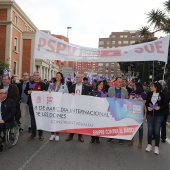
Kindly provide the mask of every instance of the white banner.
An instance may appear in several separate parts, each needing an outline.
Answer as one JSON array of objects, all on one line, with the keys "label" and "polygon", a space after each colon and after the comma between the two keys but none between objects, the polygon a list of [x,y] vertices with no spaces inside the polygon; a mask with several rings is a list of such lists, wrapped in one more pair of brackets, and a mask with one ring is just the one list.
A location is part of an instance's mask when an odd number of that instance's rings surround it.
[{"label": "white banner", "polygon": [[91,96],[75,95],[70,94],[66,93],[65,94],[58,92],[37,92],[33,91],[31,95],[32,99],[37,128],[45,131],[54,132],[58,131],[66,133],[74,133],[98,136],[103,137],[109,137],[121,139],[126,139],[130,140],[135,134],[143,121],[143,109],[144,107],[143,102],[135,100],[121,99],[116,100],[112,98],[100,98]]},{"label": "white banner", "polygon": [[105,49],[95,48],[89,48],[76,45],[68,43],[62,40],[55,38],[55,37],[38,30],[37,29],[36,34],[34,53],[34,58],[41,59],[59,60],[66,61],[71,61],[92,62],[115,62],[136,61],[162,61],[167,63],[169,40],[170,36],[153,41],[145,43],[133,45],[122,47]]}]

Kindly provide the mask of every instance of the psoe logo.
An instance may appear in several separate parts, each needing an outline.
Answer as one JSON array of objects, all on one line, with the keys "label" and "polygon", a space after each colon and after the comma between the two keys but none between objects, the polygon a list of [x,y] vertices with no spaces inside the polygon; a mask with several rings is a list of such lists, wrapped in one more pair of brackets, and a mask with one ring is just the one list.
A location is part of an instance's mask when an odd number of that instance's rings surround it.
[{"label": "psoe logo", "polygon": [[36,100],[37,103],[41,103],[41,96],[38,96]]},{"label": "psoe logo", "polygon": [[122,111],[127,112],[128,108],[128,105],[127,104],[123,104]]},{"label": "psoe logo", "polygon": [[139,105],[133,105],[133,113],[141,113],[141,106]]},{"label": "psoe logo", "polygon": [[54,102],[53,101],[53,97],[47,97],[47,104]]}]

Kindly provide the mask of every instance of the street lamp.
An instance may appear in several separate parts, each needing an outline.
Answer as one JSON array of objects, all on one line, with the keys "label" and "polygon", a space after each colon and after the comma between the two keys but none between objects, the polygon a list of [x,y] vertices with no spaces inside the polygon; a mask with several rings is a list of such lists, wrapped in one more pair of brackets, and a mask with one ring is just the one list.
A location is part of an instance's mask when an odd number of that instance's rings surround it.
[{"label": "street lamp", "polygon": [[72,27],[67,27],[67,39],[68,37],[69,29],[72,29]]}]

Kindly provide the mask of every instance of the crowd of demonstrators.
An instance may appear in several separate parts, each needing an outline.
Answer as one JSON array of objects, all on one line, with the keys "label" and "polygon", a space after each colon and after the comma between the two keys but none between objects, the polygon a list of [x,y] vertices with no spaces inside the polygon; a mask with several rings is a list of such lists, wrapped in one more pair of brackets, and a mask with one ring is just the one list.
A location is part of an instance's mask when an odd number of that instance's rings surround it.
[{"label": "crowd of demonstrators", "polygon": [[[64,77],[62,73],[61,72],[57,72],[56,75],[56,80],[52,83],[49,85],[48,90],[50,92],[59,92],[68,93],[68,89],[66,84],[64,82]],[[51,136],[49,140],[51,141],[53,140],[58,141],[59,139],[59,132],[51,132]]]},{"label": "crowd of demonstrators", "polygon": [[[65,82],[62,72],[57,72],[55,77],[53,77],[49,82],[47,79],[41,80],[40,74],[36,71],[31,77],[27,72],[23,72],[23,76],[19,83],[16,82],[16,76],[9,77],[9,75],[3,75],[0,87],[0,107],[1,111],[0,118],[0,131],[13,122],[14,118],[10,115],[15,115],[15,121],[20,125],[20,132],[23,132],[26,127],[31,134],[31,135],[27,140],[31,141],[36,138],[37,132],[36,123],[34,114],[33,105],[31,99],[31,95],[32,91],[43,91],[56,92],[69,93],[73,95],[88,95],[96,97],[111,97],[117,100],[118,98],[125,99],[139,100],[144,102],[145,109],[144,110],[144,119],[145,121],[147,118],[148,144],[145,151],[150,152],[152,149],[152,139],[155,138],[155,154],[159,154],[159,148],[160,138],[163,143],[167,142],[166,141],[166,123],[169,112],[170,92],[167,88],[165,81],[161,80],[159,82],[153,83],[149,85],[145,82],[143,84],[139,82],[134,83],[131,87],[126,79],[118,77],[114,80],[114,86],[110,87],[108,82],[106,79],[102,80],[97,78],[97,76],[91,81],[86,77],[83,78],[81,74],[75,75],[75,82],[70,80]],[[138,148],[142,148],[143,136],[143,123],[139,129],[139,137]],[[59,141],[59,132],[51,132],[51,136],[49,139],[51,142],[52,140]],[[100,143],[99,136],[91,136],[91,143]],[[41,141],[44,139],[42,130],[38,130],[39,141]],[[70,133],[66,139],[66,141],[70,141],[73,139],[74,133]],[[78,134],[78,139],[80,142],[84,142],[83,134]],[[0,153],[3,149],[2,141],[0,138]],[[134,139],[129,141],[128,145],[131,146],[133,145]],[[114,140],[110,138],[106,141],[111,142]],[[123,144],[123,140],[119,140],[119,144]],[[4,105],[9,105],[9,109],[5,108]],[[11,105],[8,103],[13,103]]]}]

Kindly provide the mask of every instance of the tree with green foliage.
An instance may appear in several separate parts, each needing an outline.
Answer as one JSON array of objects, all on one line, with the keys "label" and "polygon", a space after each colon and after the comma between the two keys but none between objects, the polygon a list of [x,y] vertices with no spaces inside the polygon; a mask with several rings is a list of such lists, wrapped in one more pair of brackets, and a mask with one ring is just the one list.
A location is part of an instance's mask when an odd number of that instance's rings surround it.
[{"label": "tree with green foliage", "polygon": [[9,70],[9,64],[5,63],[5,61],[1,60],[0,61],[0,77],[3,73],[3,71],[6,67],[6,70],[10,71]]}]

